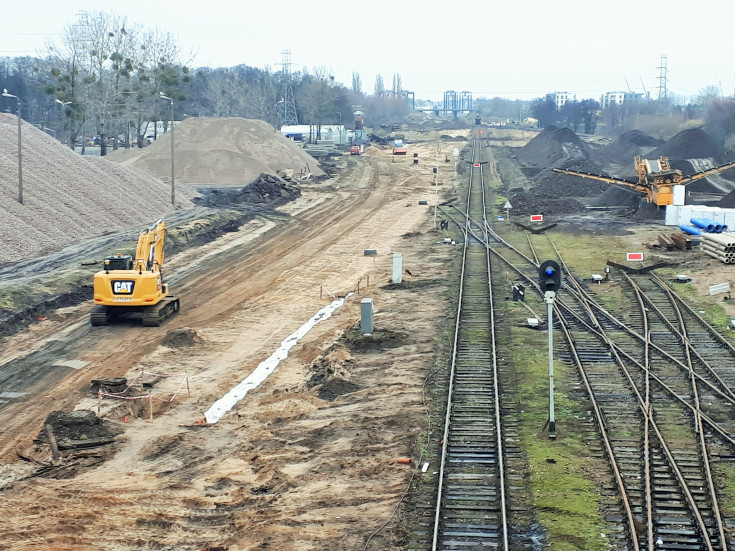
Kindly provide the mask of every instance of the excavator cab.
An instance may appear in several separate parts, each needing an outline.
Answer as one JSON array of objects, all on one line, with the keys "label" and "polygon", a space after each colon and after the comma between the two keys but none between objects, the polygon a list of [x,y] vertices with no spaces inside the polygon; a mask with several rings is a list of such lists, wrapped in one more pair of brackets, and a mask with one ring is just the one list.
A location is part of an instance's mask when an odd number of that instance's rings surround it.
[{"label": "excavator cab", "polygon": [[121,252],[116,255],[104,258],[104,266],[105,272],[113,271],[118,270],[133,270],[133,257],[130,255],[123,255]]}]

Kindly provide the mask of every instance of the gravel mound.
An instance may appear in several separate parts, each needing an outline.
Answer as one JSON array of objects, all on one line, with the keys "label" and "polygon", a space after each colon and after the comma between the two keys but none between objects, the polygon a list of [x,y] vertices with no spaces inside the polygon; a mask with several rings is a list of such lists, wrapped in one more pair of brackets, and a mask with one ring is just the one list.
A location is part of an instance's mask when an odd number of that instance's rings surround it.
[{"label": "gravel mound", "polygon": [[[293,171],[297,174],[310,173],[314,176],[324,175],[317,161],[296,144],[283,136],[272,126],[264,121],[240,118],[187,118],[175,127],[174,134],[175,161],[174,166],[177,181],[195,184],[236,185],[246,185],[263,173],[275,175],[279,172]],[[125,166],[133,166],[143,169],[161,179],[170,179],[171,170],[170,151],[170,133],[166,133],[144,149],[121,150],[112,153],[107,157]]]},{"label": "gravel mound", "polygon": [[17,117],[7,114],[0,114],[0,252],[0,265],[38,256],[88,238],[137,226],[145,226],[175,210],[193,206],[190,200],[197,194],[187,186],[177,187],[177,204],[172,206],[170,185],[135,167],[119,165],[104,158],[79,155],[45,133],[26,123],[22,124],[23,205],[18,199]]}]

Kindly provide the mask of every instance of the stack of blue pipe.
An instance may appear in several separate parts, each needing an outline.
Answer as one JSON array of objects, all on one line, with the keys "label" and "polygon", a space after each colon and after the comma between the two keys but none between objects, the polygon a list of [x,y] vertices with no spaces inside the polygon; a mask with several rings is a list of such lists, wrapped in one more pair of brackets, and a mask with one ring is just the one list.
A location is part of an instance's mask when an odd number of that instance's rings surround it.
[{"label": "stack of blue pipe", "polygon": [[684,224],[680,225],[680,229],[685,232],[692,235],[700,235],[703,233],[720,233],[728,231],[728,226],[724,224],[720,224],[708,218],[691,218],[690,221],[694,226],[689,226]]}]

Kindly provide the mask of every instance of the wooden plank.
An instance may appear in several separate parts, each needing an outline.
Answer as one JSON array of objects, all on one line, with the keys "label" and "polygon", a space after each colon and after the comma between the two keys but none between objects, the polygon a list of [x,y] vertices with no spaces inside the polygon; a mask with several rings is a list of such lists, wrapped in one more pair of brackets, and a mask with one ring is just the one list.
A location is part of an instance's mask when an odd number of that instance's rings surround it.
[{"label": "wooden plank", "polygon": [[52,426],[49,424],[45,424],[45,430],[49,439],[50,444],[52,452],[52,456],[55,461],[59,458],[59,449],[54,435]]}]

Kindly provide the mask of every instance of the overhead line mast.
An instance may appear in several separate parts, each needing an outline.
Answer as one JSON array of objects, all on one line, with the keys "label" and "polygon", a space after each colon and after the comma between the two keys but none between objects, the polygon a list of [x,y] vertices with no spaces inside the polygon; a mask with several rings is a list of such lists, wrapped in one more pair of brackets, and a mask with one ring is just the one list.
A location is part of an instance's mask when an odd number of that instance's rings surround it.
[{"label": "overhead line mast", "polygon": [[296,110],[292,83],[291,68],[291,50],[287,49],[282,51],[283,60],[280,65],[282,66],[281,76],[282,80],[282,97],[279,102],[281,119],[281,125],[298,125],[298,118]]}]

